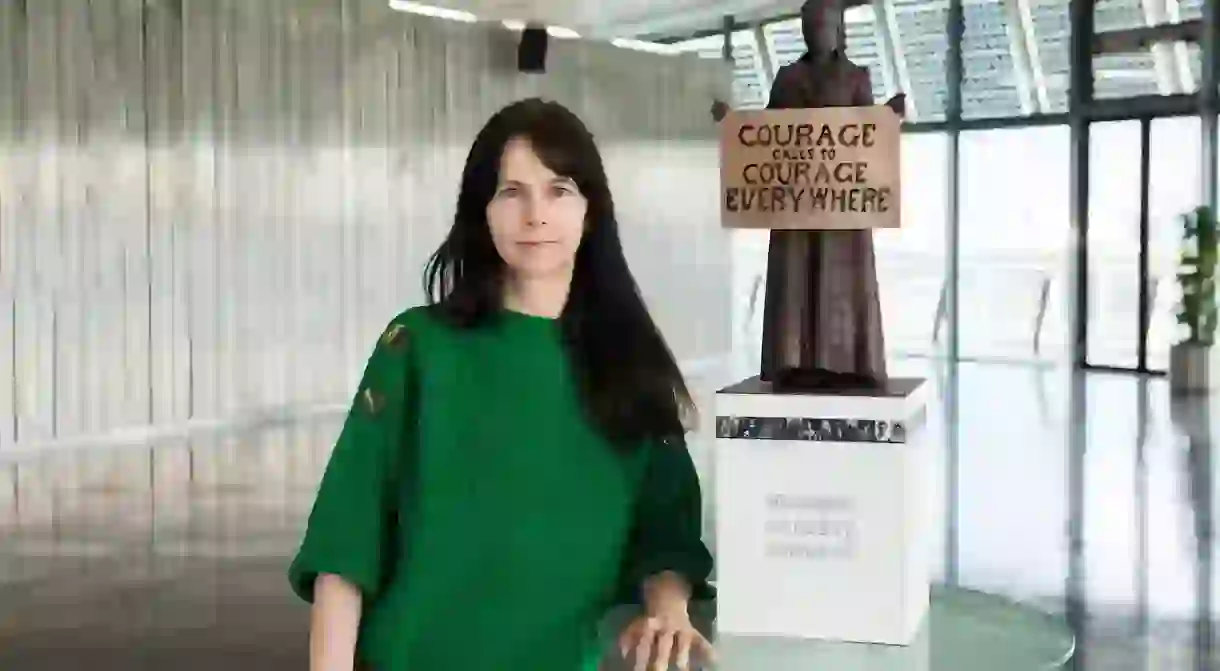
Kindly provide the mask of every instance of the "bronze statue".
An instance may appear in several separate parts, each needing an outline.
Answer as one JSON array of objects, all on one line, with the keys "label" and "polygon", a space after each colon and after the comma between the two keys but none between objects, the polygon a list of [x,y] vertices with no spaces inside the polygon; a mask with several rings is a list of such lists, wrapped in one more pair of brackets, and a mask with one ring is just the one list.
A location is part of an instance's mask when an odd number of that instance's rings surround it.
[{"label": "bronze statue", "polygon": [[[776,230],[770,232],[762,341],[761,378],[777,387],[804,390],[832,387],[871,387],[886,381],[885,352],[872,231],[798,231]],[[842,0],[807,0],[802,8],[802,30],[808,51],[800,59],[779,69],[772,87],[768,109],[779,109],[874,105],[869,71],[846,58]],[[904,98],[901,93],[886,103],[901,115],[904,111]]]}]

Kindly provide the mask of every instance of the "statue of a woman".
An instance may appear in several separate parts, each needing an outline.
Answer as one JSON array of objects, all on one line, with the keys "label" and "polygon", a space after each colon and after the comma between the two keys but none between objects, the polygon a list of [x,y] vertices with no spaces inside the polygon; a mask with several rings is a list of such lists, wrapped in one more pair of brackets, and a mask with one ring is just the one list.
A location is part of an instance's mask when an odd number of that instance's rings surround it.
[{"label": "statue of a woman", "polygon": [[[770,233],[763,326],[761,378],[777,387],[810,390],[829,387],[870,387],[886,381],[885,351],[872,234],[870,230],[826,231],[801,231],[775,230]],[[807,0],[802,8],[802,29],[808,53],[777,72],[767,108],[782,109],[874,105],[869,70],[849,61],[844,52],[845,38],[842,0]],[[904,97],[900,94],[886,103],[902,115]]]}]

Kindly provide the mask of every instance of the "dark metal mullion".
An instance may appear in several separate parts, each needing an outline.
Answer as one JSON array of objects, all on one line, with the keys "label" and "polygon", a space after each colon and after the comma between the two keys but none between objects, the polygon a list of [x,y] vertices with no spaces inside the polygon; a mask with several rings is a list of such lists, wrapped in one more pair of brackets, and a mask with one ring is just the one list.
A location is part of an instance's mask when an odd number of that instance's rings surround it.
[{"label": "dark metal mullion", "polygon": [[[1125,121],[1146,118],[1167,118],[1193,116],[1199,114],[1199,104],[1195,95],[1176,94],[1168,96],[1141,96],[1124,100],[1106,100],[1092,104],[1080,113],[1081,117],[1090,121]],[[953,126],[965,131],[1025,128],[1070,124],[1074,115],[1070,113],[1042,113],[1026,116],[962,119],[954,125],[947,121],[918,121],[903,124],[902,131],[908,133],[946,132]]]},{"label": "dark metal mullion", "polygon": [[1076,253],[1074,258],[1075,298],[1071,315],[1073,336],[1071,360],[1075,367],[1082,367],[1088,363],[1087,339],[1088,333],[1088,262],[1090,123],[1086,113],[1093,97],[1092,48],[1094,29],[1094,0],[1070,0],[1069,8],[1070,28],[1070,67],[1069,120],[1071,131],[1070,161],[1071,165],[1071,220]]},{"label": "dark metal mullion", "polygon": [[953,128],[957,128],[964,131],[984,130],[994,130],[1012,128],[1036,127],[1065,124],[1069,120],[1066,113],[1053,113],[1051,114],[1037,114],[1019,117],[1003,117],[964,119],[952,124],[947,121],[931,121],[905,122],[902,126],[902,133],[935,133],[946,132]]},{"label": "dark metal mullion", "polygon": [[1138,317],[1137,368],[1139,372],[1148,372],[1148,366],[1149,296],[1148,288],[1149,278],[1149,209],[1150,187],[1150,141],[1151,119],[1145,118],[1140,120],[1140,150],[1139,183],[1140,203],[1139,207],[1138,296]]},{"label": "dark metal mullion", "polygon": [[1168,95],[1140,95],[1121,98],[1110,98],[1090,101],[1081,114],[1092,122],[1132,120],[1146,118],[1181,116],[1195,116],[1199,109],[1199,100],[1195,94],[1172,94]]},{"label": "dark metal mullion", "polygon": [[1071,313],[1072,331],[1071,360],[1074,367],[1088,366],[1089,264],[1088,234],[1089,222],[1089,159],[1090,129],[1087,120],[1075,119],[1071,127],[1070,168],[1071,172],[1070,183],[1071,189],[1070,202],[1072,233],[1076,252],[1074,256],[1075,299]]},{"label": "dark metal mullion", "polygon": [[1199,99],[1202,135],[1202,183],[1201,201],[1215,212],[1217,205],[1217,164],[1220,159],[1218,147],[1218,123],[1217,116],[1220,112],[1220,93],[1216,90],[1220,84],[1220,28],[1220,0],[1203,0],[1202,72]]},{"label": "dark metal mullion", "polygon": [[1142,370],[1135,367],[1127,367],[1085,363],[1081,368],[1088,371],[1102,373],[1120,373],[1124,374],[1139,373],[1153,377],[1162,377],[1167,375],[1167,371],[1150,369]]},{"label": "dark metal mullion", "polygon": [[[1089,121],[1085,113],[1093,97],[1092,46],[1094,31],[1094,0],[1069,0],[1070,57],[1069,121],[1071,133],[1070,156],[1070,215],[1075,248],[1074,263],[1075,295],[1071,316],[1073,337],[1071,358],[1074,369],[1071,374],[1068,431],[1068,515],[1067,524],[1068,562],[1065,584],[1065,607],[1068,623],[1078,641],[1085,639],[1087,632],[1087,594],[1085,590],[1084,524],[1085,454],[1088,437],[1086,420],[1088,404],[1085,371],[1081,369],[1087,365],[1089,177],[1090,147]],[[1085,668],[1087,651],[1079,645],[1073,660],[1074,668]]]},{"label": "dark metal mullion", "polygon": [[945,583],[952,585],[958,582],[959,532],[959,391],[960,341],[959,337],[960,221],[960,144],[963,76],[962,45],[964,30],[963,0],[949,0],[946,22],[948,49],[946,64],[946,119],[948,123],[947,142],[947,169],[946,294],[947,340],[945,388],[943,403],[946,432],[946,462],[948,491],[947,514]]},{"label": "dark metal mullion", "polygon": [[722,51],[722,59],[731,64],[735,64],[735,58],[733,52],[732,36],[736,26],[735,18],[731,15],[724,17],[722,24],[721,33],[723,38]]}]

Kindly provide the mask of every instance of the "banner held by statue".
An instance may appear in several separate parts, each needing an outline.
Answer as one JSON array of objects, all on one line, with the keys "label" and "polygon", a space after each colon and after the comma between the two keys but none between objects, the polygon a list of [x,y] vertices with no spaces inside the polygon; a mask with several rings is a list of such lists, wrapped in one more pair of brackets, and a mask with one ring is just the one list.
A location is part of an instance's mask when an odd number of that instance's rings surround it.
[{"label": "banner held by statue", "polygon": [[794,230],[855,230],[899,227],[901,218],[900,197],[900,118],[887,106],[738,111],[730,113],[720,124],[722,223],[730,228]]}]

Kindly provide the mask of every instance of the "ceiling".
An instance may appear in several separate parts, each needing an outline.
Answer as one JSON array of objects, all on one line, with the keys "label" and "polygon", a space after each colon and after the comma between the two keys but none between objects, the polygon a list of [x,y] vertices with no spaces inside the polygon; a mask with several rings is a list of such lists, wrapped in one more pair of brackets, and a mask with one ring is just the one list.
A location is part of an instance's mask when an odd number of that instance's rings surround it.
[{"label": "ceiling", "polygon": [[728,14],[744,19],[754,17],[759,19],[797,11],[802,0],[482,0],[427,0],[427,4],[472,14],[482,19],[522,21],[531,21],[568,28],[586,36],[612,38],[656,33],[673,34],[689,34],[717,27]]},{"label": "ceiling", "polygon": [[[582,36],[600,39],[691,35],[717,28],[727,15],[756,27],[731,33],[734,67],[734,107],[745,108],[764,106],[775,70],[797,58],[803,51],[799,20],[774,18],[794,15],[802,0],[430,0],[428,4],[466,12],[483,20],[533,21],[572,29]],[[1001,118],[1067,111],[1069,35],[1068,0],[964,0],[962,113],[966,119]],[[846,12],[848,57],[871,70],[875,98],[880,100],[901,90],[907,94],[908,118],[913,121],[937,121],[945,119],[946,81],[945,64],[947,0],[868,0]],[[1177,44],[1138,54],[1105,56],[1094,59],[1095,95],[1099,98],[1194,92],[1198,86],[1201,59],[1198,47]],[[1200,18],[1203,0],[1096,0],[1095,21],[1098,32]],[[723,34],[672,42],[672,48],[714,59],[723,57]]]}]

